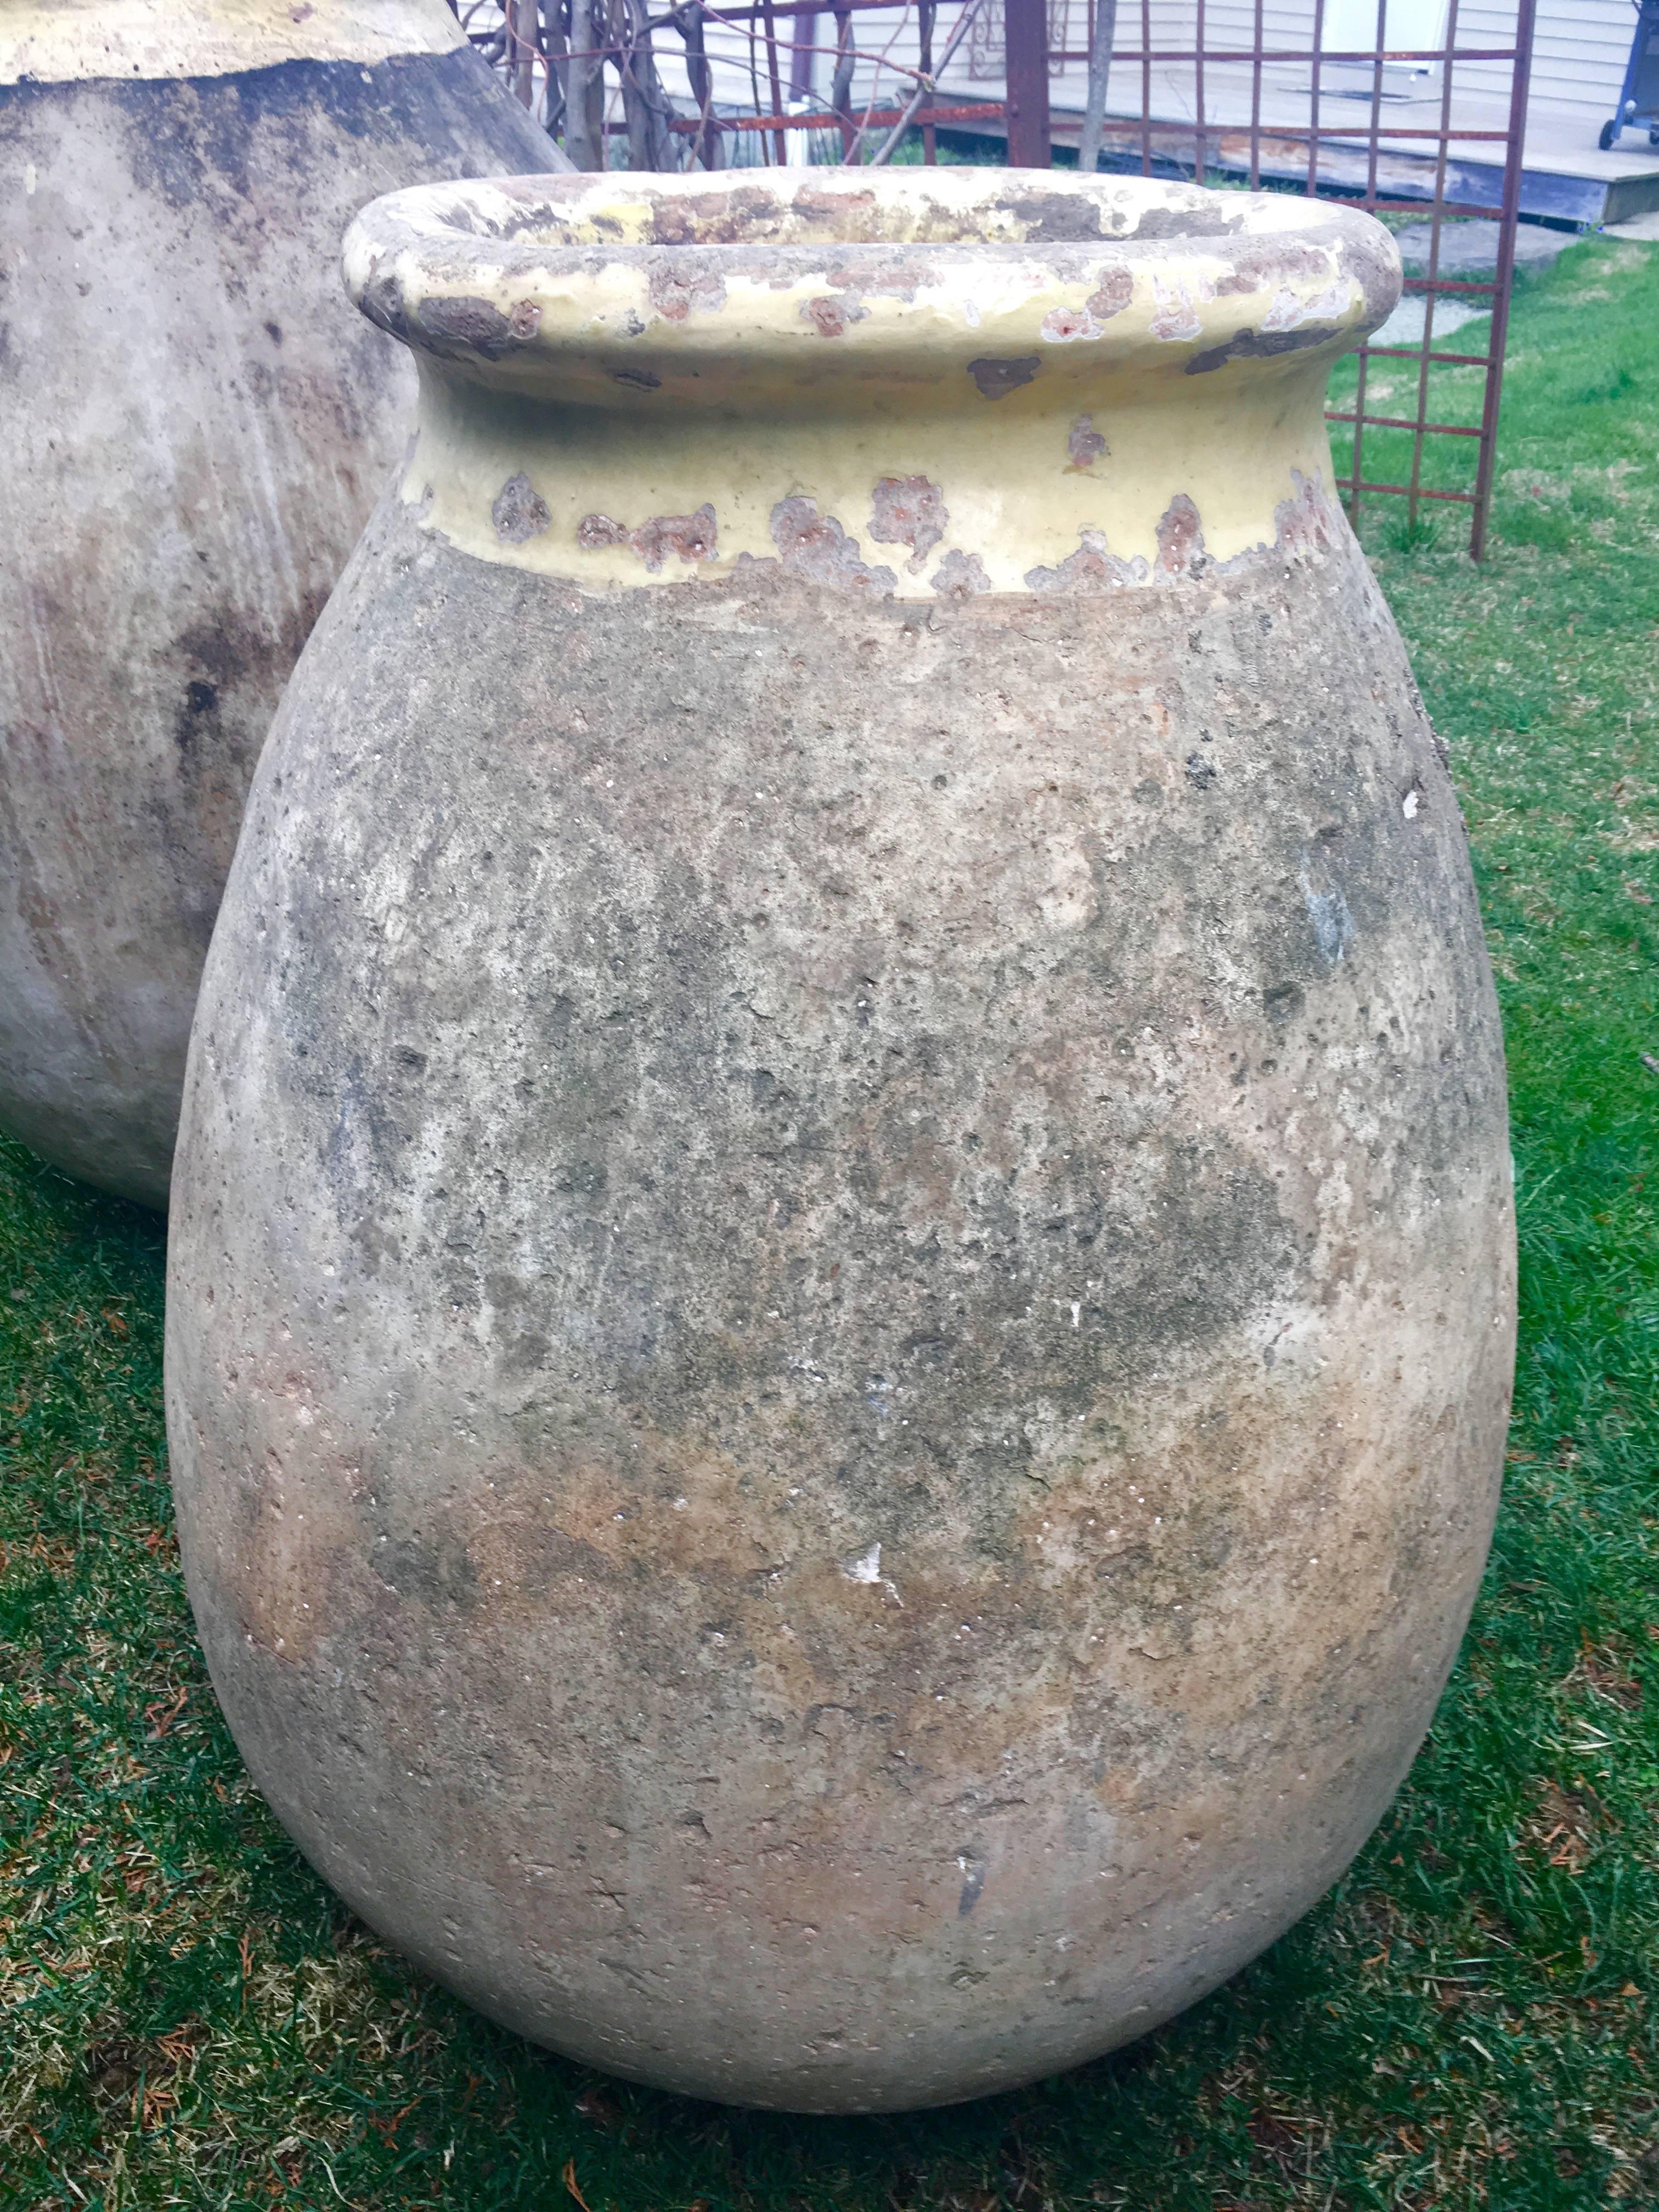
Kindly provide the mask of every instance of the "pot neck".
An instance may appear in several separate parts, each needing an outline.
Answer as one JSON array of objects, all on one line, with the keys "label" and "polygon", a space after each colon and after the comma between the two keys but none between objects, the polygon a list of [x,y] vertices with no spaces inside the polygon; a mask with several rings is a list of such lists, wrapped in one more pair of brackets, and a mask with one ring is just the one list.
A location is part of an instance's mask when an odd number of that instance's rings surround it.
[{"label": "pot neck", "polygon": [[1335,502],[1322,403],[1328,362],[1291,361],[1211,377],[1144,380],[1056,389],[1008,382],[991,406],[865,385],[801,407],[778,400],[672,410],[566,403],[493,389],[423,358],[419,425],[400,491],[421,525],[477,559],[563,578],[592,591],[685,587],[739,576],[757,562],[844,592],[934,605],[982,593],[1085,594],[1196,580],[1242,563],[1319,557],[1348,538]]}]

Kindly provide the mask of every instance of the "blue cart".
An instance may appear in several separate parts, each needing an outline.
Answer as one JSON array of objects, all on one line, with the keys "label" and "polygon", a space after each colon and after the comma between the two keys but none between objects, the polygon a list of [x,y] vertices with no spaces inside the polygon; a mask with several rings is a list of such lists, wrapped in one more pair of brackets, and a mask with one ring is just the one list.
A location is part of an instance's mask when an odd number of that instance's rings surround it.
[{"label": "blue cart", "polygon": [[1601,129],[1599,143],[1602,151],[1613,149],[1626,127],[1647,125],[1650,144],[1659,145],[1659,0],[1635,0],[1638,20],[1617,112]]}]

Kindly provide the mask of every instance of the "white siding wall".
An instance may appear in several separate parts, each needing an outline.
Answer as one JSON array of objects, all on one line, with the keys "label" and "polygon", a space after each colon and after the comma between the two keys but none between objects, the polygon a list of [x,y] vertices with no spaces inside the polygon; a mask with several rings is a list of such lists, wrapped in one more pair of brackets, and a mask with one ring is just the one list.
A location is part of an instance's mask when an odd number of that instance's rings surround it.
[{"label": "white siding wall", "polygon": [[[1541,0],[1537,10],[1531,100],[1533,112],[1599,124],[1613,113],[1635,27],[1636,15],[1628,0]],[[1516,13],[1512,0],[1458,0],[1455,37],[1459,47],[1504,46],[1514,38]],[[1267,43],[1301,46],[1312,42],[1313,0],[1270,0],[1264,10]],[[1249,45],[1254,39],[1254,0],[1206,0],[1206,42]],[[1505,99],[1510,87],[1510,64],[1498,62],[1461,64],[1454,73],[1454,90]],[[1154,21],[1182,21],[1189,38],[1196,19],[1195,0],[1154,0]],[[1137,0],[1120,0],[1120,21],[1127,9],[1133,22],[1138,15]],[[1391,46],[1402,42],[1391,25],[1386,34]]]},{"label": "white siding wall", "polygon": [[[1628,0],[1541,0],[1537,12],[1531,112],[1580,125],[1607,120],[1615,104],[1637,18]],[[1512,40],[1516,17],[1512,0],[1458,0],[1456,40],[1460,47],[1502,46]],[[1255,37],[1255,0],[1206,0],[1206,46],[1210,49],[1248,49]],[[1314,0],[1263,0],[1264,44],[1294,50],[1311,45]],[[1197,0],[1146,0],[1154,47],[1189,46],[1196,36]],[[1509,90],[1509,64],[1472,63],[1456,68],[1454,88],[1472,95],[1503,99]],[[1050,0],[1051,21],[1067,47],[1081,49],[1086,40],[1086,0]],[[981,13],[995,18],[990,38],[975,37],[981,58],[972,74],[981,82],[1001,76],[988,47],[1000,56],[1000,0],[988,0]],[[1118,0],[1119,45],[1138,50],[1141,41],[1143,0]],[[952,10],[941,7],[936,50],[942,50]],[[968,72],[958,64],[951,72],[953,82],[963,84]]]},{"label": "white siding wall", "polygon": [[[1555,119],[1577,141],[1594,133],[1613,111],[1636,18],[1628,0],[1540,0],[1531,98],[1534,120]],[[947,101],[1000,97],[1003,77],[1001,0],[982,0],[980,15],[953,62],[943,96]],[[1195,40],[1198,0],[1118,0],[1118,40],[1121,49],[1139,50],[1145,4],[1154,48],[1189,48]],[[857,44],[914,68],[917,59],[915,9],[854,15]],[[1515,0],[1458,0],[1456,37],[1459,46],[1504,46],[1514,37]],[[1254,46],[1256,0],[1205,0],[1206,48],[1241,51]],[[1267,48],[1306,49],[1312,40],[1314,0],[1262,0],[1263,41]],[[716,98],[723,104],[748,104],[747,40],[711,26],[708,46],[716,58]],[[1081,51],[1087,42],[1088,0],[1048,0],[1051,37],[1057,48]],[[895,70],[863,63],[855,72],[854,100],[902,103],[912,85]],[[1470,63],[1456,69],[1454,89],[1468,96],[1504,100],[1509,89],[1509,64]],[[676,39],[664,34],[658,42],[665,78],[684,108],[690,104]],[[1084,95],[1084,69],[1077,64],[1055,73],[1054,100],[1062,109],[1080,107]],[[1115,75],[1111,106],[1121,114],[1139,100],[1139,65],[1127,64]],[[958,13],[946,2],[939,9],[933,51],[942,54]],[[817,58],[815,88],[821,100],[829,88],[834,58],[827,52]],[[834,46],[834,17],[826,9],[814,27],[817,43]],[[1286,84],[1307,82],[1308,70],[1287,64],[1277,72]],[[1394,0],[1391,15],[1409,4],[1418,13],[1425,0]],[[1327,16],[1352,4],[1352,0],[1327,0]],[[787,37],[790,18],[779,25]]]},{"label": "white siding wall", "polygon": [[[1534,116],[1549,114],[1598,127],[1613,112],[1636,23],[1635,12],[1626,0],[1542,0],[1537,13],[1530,108]],[[1513,35],[1514,7],[1480,4],[1480,0],[1464,0],[1459,9],[1459,45],[1502,44]],[[1507,64],[1468,64],[1458,69],[1454,84],[1500,94],[1507,88]]]}]

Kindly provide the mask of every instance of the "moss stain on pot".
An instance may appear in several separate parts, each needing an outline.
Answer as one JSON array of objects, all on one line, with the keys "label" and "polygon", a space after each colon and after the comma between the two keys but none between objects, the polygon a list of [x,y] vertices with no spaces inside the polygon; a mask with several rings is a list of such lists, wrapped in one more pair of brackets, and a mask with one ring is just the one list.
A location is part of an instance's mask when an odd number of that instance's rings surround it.
[{"label": "moss stain on pot", "polygon": [[[1513,1237],[1498,1031],[1456,805],[1387,611],[1329,496],[1321,400],[1331,356],[1389,312],[1399,277],[1385,234],[1344,210],[1135,183],[947,172],[913,176],[526,181],[398,195],[366,213],[347,245],[351,287],[421,357],[419,439],[304,654],[259,772],[194,1035],[173,1243],[168,1409],[185,1566],[215,1680],[254,1775],[314,1863],[380,1929],[494,2016],[586,2060],[699,2095],[818,2111],[905,2107],[1009,2087],[1144,2033],[1254,1956],[1341,1871],[1405,1773],[1455,1655],[1491,1531],[1513,1351]],[[483,302],[488,347],[426,315],[431,300]]]}]

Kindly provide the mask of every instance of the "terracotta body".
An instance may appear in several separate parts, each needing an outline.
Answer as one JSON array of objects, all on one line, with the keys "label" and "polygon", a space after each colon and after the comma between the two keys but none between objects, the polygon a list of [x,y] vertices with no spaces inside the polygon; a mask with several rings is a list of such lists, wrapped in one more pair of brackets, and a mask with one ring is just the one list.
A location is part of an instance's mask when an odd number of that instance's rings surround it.
[{"label": "terracotta body", "polygon": [[595,179],[395,197],[362,218],[347,251],[353,289],[424,353],[420,441],[301,659],[261,768],[201,1000],[180,1143],[169,1309],[169,1422],[185,1562],[216,1685],[253,1773],[292,1834],[358,1911],[494,2016],[587,2061],[702,2096],[823,2111],[945,2102],[1040,2076],[1148,2029],[1258,1953],[1338,1875],[1399,1785],[1452,1662],[1488,1545],[1512,1361],[1512,1232],[1500,1040],[1457,807],[1389,615],[1322,480],[1328,362],[1393,302],[1393,250],[1364,216],[1128,182],[951,171],[728,183]]},{"label": "terracotta body", "polygon": [[554,166],[562,159],[469,50],[442,0],[319,0],[301,9],[261,0],[10,0],[0,16],[0,144],[3,145],[5,265],[0,278],[0,417],[4,428],[6,497],[0,509],[0,1124],[77,1176],[151,1205],[165,1205],[194,994],[255,760],[293,661],[408,436],[414,389],[405,355],[365,325],[341,294],[335,260],[343,228],[364,201],[401,183]]}]

